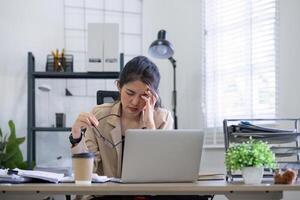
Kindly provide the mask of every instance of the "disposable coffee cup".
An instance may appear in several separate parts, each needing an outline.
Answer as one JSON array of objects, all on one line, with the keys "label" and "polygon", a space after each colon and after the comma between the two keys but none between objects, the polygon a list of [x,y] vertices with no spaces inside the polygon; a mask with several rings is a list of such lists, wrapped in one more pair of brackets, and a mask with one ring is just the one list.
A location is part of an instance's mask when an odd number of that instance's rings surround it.
[{"label": "disposable coffee cup", "polygon": [[94,160],[94,154],[92,153],[82,153],[78,154],[73,154],[72,159],[73,168],[75,180],[76,185],[77,184],[91,184],[93,168]]}]

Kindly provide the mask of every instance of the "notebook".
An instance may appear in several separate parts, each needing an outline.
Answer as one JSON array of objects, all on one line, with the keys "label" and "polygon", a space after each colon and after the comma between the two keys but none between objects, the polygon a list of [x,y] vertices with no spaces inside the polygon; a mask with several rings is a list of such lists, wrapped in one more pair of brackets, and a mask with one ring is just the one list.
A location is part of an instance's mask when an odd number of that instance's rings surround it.
[{"label": "notebook", "polygon": [[192,182],[197,181],[203,144],[203,133],[199,130],[187,130],[183,129],[171,130],[159,130],[137,129],[133,129],[126,132],[123,161],[122,169],[121,182],[129,183],[172,182]]}]

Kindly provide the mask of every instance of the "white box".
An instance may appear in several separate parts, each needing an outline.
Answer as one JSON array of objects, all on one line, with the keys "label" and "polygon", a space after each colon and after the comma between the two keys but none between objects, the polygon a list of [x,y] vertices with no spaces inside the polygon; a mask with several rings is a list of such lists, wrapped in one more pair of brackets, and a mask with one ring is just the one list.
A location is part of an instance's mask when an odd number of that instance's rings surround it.
[{"label": "white box", "polygon": [[119,40],[119,31],[118,24],[94,23],[88,23],[88,44],[87,61],[87,65],[86,70],[90,72],[113,71],[120,71]]},{"label": "white box", "polygon": [[119,44],[119,29],[118,24],[105,24],[104,33],[104,71],[118,71],[120,70],[120,66]]},{"label": "white box", "polygon": [[87,62],[87,71],[94,71],[94,72],[98,71],[103,71],[103,56],[104,58],[103,49],[103,26],[102,24],[90,23],[88,25],[88,43]]}]

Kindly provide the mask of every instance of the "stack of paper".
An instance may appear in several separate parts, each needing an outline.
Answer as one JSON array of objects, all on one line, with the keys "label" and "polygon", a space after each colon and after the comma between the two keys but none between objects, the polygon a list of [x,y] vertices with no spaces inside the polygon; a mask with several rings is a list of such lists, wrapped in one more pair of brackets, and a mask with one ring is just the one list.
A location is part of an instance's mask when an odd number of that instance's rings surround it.
[{"label": "stack of paper", "polygon": [[225,180],[225,175],[222,173],[199,173],[198,177],[198,181],[214,180]]},{"label": "stack of paper", "polygon": [[64,174],[62,174],[50,172],[41,171],[27,170],[13,169],[19,173],[16,174],[23,177],[36,178],[34,179],[39,179],[55,183],[58,183],[64,176]]},{"label": "stack of paper", "polygon": [[[113,180],[113,178],[109,178],[106,176],[100,176],[95,173],[93,173],[92,176],[92,182],[95,183],[102,183],[107,182]],[[73,183],[75,182],[74,177],[75,176],[67,176],[63,177],[60,181],[62,183]]]},{"label": "stack of paper", "polygon": [[53,172],[55,173],[64,174],[66,176],[71,176],[72,174],[72,168],[70,167],[65,167],[49,166],[45,166],[39,165],[35,167],[34,170],[37,171]]},{"label": "stack of paper", "polygon": [[32,179],[24,177],[14,174],[10,174],[6,173],[9,171],[6,169],[0,169],[0,183],[19,183],[28,182]]},{"label": "stack of paper", "polygon": [[[74,183],[74,176],[64,176],[64,174],[51,172],[32,170],[23,170],[16,168],[14,170],[2,169],[0,169],[0,183],[21,183],[28,182],[45,181],[53,183],[60,183],[58,182],[64,183],[68,182],[69,183]],[[109,178],[106,176],[100,176],[94,173],[92,175],[92,182],[95,183],[102,183],[115,180],[113,179],[115,178]]]}]

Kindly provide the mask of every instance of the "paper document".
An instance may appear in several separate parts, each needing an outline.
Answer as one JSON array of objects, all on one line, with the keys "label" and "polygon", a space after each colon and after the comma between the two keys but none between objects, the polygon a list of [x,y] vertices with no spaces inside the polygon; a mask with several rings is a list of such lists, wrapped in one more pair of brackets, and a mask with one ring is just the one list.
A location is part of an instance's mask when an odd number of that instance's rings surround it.
[{"label": "paper document", "polygon": [[294,132],[294,130],[289,130],[283,129],[273,128],[258,126],[246,121],[242,121],[237,125],[231,125],[230,128],[232,129],[231,132],[242,132],[247,133],[262,132],[266,133],[267,132],[273,133],[290,132]]},{"label": "paper document", "polygon": [[198,177],[198,181],[213,180],[225,180],[225,175],[222,173],[199,173]]},{"label": "paper document", "polygon": [[94,173],[92,175],[92,182],[95,183],[102,183],[107,182],[111,180],[111,178],[109,178],[106,176],[100,176]]},{"label": "paper document", "polygon": [[[54,183],[60,183],[58,182],[65,183],[74,183],[74,176],[64,176],[64,174],[51,172],[32,170],[23,170],[16,168],[14,170],[2,169],[0,169],[0,183],[14,183],[35,182],[38,180],[42,181],[46,181]],[[93,172],[92,177],[92,182],[95,183],[102,183],[110,181],[114,181],[115,178],[109,178],[106,176],[100,176]]]},{"label": "paper document", "polygon": [[29,170],[13,169],[19,173],[17,175],[24,177],[34,178],[43,180],[55,183],[58,183],[64,176],[64,174],[55,173],[51,172],[39,171]]},{"label": "paper document", "polygon": [[[95,173],[93,173],[92,176],[92,183],[102,183],[106,182],[111,181],[112,178],[108,178],[107,176],[100,176]],[[75,176],[66,176],[62,178],[62,180],[61,178],[59,182],[64,183],[73,183],[75,182],[74,177]]]},{"label": "paper document", "polygon": [[31,181],[31,179],[29,178],[24,177],[14,174],[10,174],[6,173],[9,171],[6,169],[0,169],[0,183],[22,183]]},{"label": "paper document", "polygon": [[231,142],[239,142],[237,143],[243,142],[249,140],[249,137],[251,137],[254,139],[258,139],[264,141],[268,141],[268,143],[273,144],[277,144],[293,142],[297,140],[297,139],[300,135],[300,133],[296,132],[286,133],[258,133],[260,132],[254,133],[247,133],[235,132],[231,134],[230,139]]},{"label": "paper document", "polygon": [[34,170],[37,171],[52,172],[56,173],[63,174],[66,176],[71,176],[72,174],[72,168],[70,167],[60,167],[54,166],[56,167],[48,166],[36,165],[38,166],[35,166]]}]

